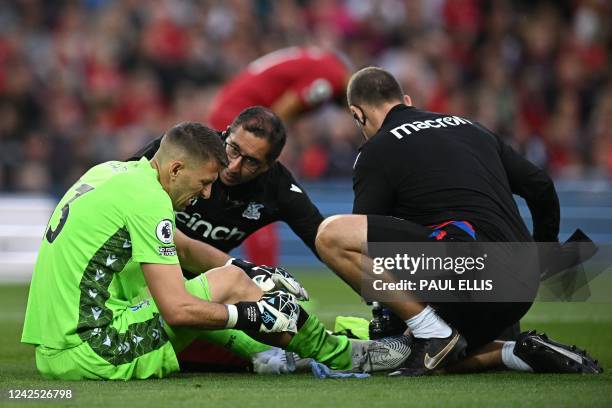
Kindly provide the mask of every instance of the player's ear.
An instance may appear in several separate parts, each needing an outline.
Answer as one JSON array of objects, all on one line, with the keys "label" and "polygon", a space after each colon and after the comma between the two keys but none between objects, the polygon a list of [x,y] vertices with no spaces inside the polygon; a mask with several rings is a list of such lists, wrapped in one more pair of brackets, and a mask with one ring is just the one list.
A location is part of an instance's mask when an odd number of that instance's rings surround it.
[{"label": "player's ear", "polygon": [[183,162],[179,160],[175,160],[170,163],[169,168],[170,177],[173,181],[177,179],[179,172],[185,168],[185,166]]},{"label": "player's ear", "polygon": [[412,102],[411,99],[409,95],[404,95],[403,98],[404,104],[408,106],[412,106]]},{"label": "player's ear", "polygon": [[364,126],[366,121],[364,113],[359,107],[354,105],[349,105],[349,109],[354,119],[361,125]]}]

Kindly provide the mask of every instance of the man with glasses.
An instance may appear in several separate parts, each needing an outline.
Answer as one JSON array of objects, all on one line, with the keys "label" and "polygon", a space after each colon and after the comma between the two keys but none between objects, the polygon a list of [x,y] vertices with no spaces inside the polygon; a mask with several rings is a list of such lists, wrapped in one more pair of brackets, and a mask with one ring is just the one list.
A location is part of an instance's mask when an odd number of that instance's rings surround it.
[{"label": "man with glasses", "polygon": [[[289,124],[305,113],[311,111],[328,102],[338,102],[344,105],[344,95],[351,69],[348,61],[336,52],[317,47],[288,47],[266,54],[253,61],[243,70],[224,84],[212,102],[210,112],[206,120],[214,129],[225,129],[241,111],[250,106],[262,106],[268,108],[278,116],[284,124]],[[244,243],[243,249],[247,258],[258,264],[276,265],[278,261],[279,246],[277,229],[274,224],[270,224],[253,233]]]}]

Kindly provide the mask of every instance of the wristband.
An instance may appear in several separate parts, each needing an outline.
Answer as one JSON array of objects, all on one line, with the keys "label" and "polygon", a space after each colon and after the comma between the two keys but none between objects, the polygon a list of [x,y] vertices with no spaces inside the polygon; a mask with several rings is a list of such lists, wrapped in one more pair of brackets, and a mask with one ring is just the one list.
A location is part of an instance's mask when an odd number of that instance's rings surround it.
[{"label": "wristband", "polygon": [[230,329],[235,327],[238,319],[238,314],[237,307],[234,305],[225,305],[227,309],[228,313],[228,319],[225,327],[226,329]]},{"label": "wristband", "polygon": [[236,320],[233,328],[240,330],[250,330],[259,331],[262,324],[261,314],[258,306],[256,302],[240,302],[236,304],[227,306],[233,306],[236,310]]}]

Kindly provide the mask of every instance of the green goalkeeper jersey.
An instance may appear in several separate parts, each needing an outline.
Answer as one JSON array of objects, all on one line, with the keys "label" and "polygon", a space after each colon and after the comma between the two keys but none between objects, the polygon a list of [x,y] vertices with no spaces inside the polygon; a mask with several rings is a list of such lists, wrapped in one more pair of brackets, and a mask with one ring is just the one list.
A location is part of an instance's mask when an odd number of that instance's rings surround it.
[{"label": "green goalkeeper jersey", "polygon": [[[31,283],[22,338],[22,342],[63,350],[88,341],[95,348],[108,346],[113,343],[113,337],[120,338],[126,333],[118,333],[112,326],[122,327],[116,321],[127,308],[136,307],[131,302],[146,285],[140,263],[179,264],[174,243],[174,215],[171,200],[157,179],[157,172],[144,157],[138,162],[107,162],[93,167],[67,192],[53,212],[39,251]],[[150,324],[140,329],[152,331],[152,341],[164,342],[160,318],[158,322],[157,328]],[[147,348],[155,348],[157,344],[149,344]],[[118,341],[116,347],[123,347]],[[139,327],[131,327],[136,332]]]}]

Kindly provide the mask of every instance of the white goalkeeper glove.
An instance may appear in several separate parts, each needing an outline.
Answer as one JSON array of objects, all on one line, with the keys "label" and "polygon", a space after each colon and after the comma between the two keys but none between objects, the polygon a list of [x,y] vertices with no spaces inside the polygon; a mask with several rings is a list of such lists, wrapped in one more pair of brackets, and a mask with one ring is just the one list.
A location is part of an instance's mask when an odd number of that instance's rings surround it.
[{"label": "white goalkeeper glove", "polygon": [[283,267],[272,267],[264,265],[258,266],[250,262],[235,258],[231,258],[227,263],[239,267],[244,270],[247,275],[257,284],[264,293],[280,290],[285,291],[293,295],[299,300],[309,300],[309,295],[305,288],[290,274]]},{"label": "white goalkeeper glove", "polygon": [[256,302],[240,302],[234,305],[226,305],[228,312],[228,320],[225,328],[233,328],[241,330],[252,330],[265,333],[282,332],[286,332],[297,333],[297,322],[300,311],[296,298],[292,294],[279,291],[264,294],[260,300]]}]

